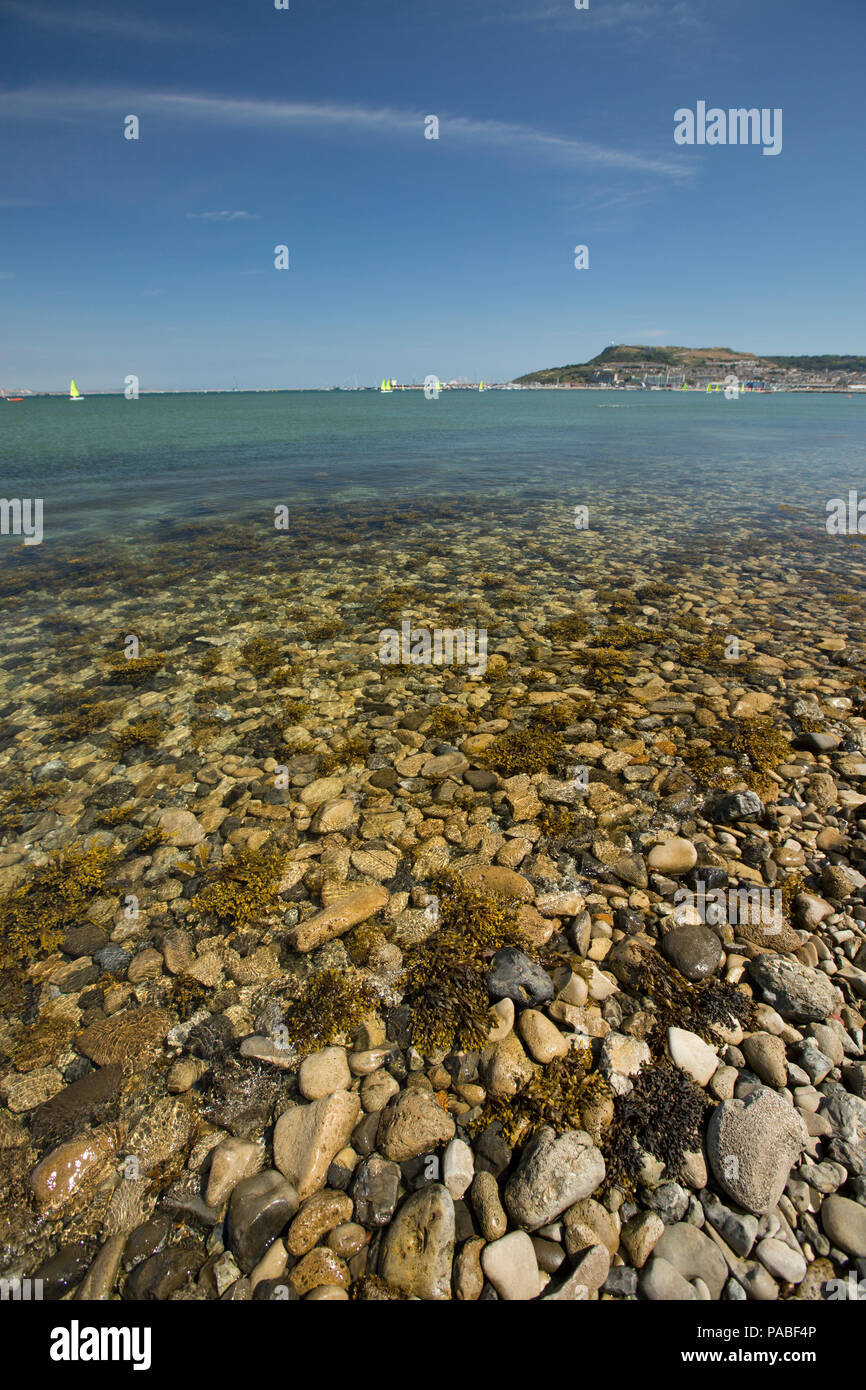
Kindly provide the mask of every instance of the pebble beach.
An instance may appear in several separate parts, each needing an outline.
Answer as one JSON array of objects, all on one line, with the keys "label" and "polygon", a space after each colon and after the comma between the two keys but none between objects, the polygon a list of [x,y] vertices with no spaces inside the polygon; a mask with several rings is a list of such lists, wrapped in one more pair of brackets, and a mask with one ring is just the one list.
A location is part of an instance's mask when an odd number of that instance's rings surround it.
[{"label": "pebble beach", "polygon": [[[866,555],[858,537],[830,539],[814,509],[776,504],[757,518],[731,499],[708,510],[661,497],[622,516],[614,489],[596,488],[590,528],[577,532],[569,505],[491,497],[479,517],[461,500],[301,508],[284,533],[257,522],[179,521],[158,540],[68,551],[48,561],[37,548],[6,553],[0,581],[5,641],[0,694],[0,1274],[37,1281],[45,1300],[754,1301],[844,1299],[866,1274],[866,600]],[[406,621],[429,632],[470,628],[486,634],[486,667],[382,662],[382,633]]]}]

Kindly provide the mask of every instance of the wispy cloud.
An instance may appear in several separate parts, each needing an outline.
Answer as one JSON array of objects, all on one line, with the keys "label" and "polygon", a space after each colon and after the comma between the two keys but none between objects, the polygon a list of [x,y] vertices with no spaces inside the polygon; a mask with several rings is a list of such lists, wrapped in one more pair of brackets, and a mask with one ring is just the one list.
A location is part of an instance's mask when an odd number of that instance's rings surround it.
[{"label": "wispy cloud", "polygon": [[[16,120],[78,119],[97,114],[121,115],[130,111],[184,121],[241,128],[280,129],[297,126],[350,134],[373,133],[395,137],[411,135],[420,139],[426,113],[379,106],[278,101],[143,90],[32,88],[0,92],[0,116]],[[600,144],[518,123],[473,118],[439,112],[441,142],[466,147],[484,147],[573,167],[594,167],[626,173],[650,173],[672,178],[688,178],[693,171],[681,160]]]},{"label": "wispy cloud", "polygon": [[217,222],[230,222],[242,220],[253,220],[255,215],[243,210],[222,210],[218,211],[192,212],[186,214],[187,219],[192,219]]},{"label": "wispy cloud", "polygon": [[196,27],[167,24],[140,18],[124,12],[109,13],[90,9],[76,9],[71,6],[57,7],[36,3],[32,0],[0,0],[0,15],[46,28],[71,30],[110,37],[135,39],[156,42],[175,40],[194,40],[198,42],[216,37],[207,25]]},{"label": "wispy cloud", "polygon": [[487,19],[517,23],[528,23],[562,31],[567,30],[578,35],[600,30],[624,30],[628,36],[642,41],[654,37],[669,41],[672,35],[688,34],[693,37],[708,30],[708,18],[716,7],[707,0],[636,0],[591,0],[590,9],[577,11],[571,0],[561,0],[543,5],[503,8],[500,0],[496,0],[495,9],[491,8]]}]

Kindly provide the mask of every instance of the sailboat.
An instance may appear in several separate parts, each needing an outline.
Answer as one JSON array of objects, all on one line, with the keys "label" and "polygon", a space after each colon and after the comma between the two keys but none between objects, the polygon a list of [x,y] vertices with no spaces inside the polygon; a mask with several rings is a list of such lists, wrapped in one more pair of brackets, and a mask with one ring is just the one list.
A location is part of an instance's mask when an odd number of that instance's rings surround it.
[{"label": "sailboat", "polygon": [[72,379],[70,383],[70,400],[76,401],[84,399],[79,391],[74,379]]},{"label": "sailboat", "polygon": [[392,393],[393,387],[390,379],[384,378],[381,383],[380,392],[385,393]]},{"label": "sailboat", "polygon": [[481,380],[478,388],[479,392],[483,391],[485,389],[483,380]]}]

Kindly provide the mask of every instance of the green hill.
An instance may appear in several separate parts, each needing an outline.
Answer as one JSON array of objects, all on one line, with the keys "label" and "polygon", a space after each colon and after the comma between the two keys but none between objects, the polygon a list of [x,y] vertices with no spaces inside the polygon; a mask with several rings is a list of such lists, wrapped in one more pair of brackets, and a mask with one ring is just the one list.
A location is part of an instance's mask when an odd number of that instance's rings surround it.
[{"label": "green hill", "polygon": [[846,373],[866,371],[866,356],[844,355],[800,356],[761,356],[745,351],[736,351],[726,347],[696,349],[679,346],[654,347],[643,345],[610,345],[587,362],[539,370],[517,377],[516,382],[522,385],[552,385],[587,382],[601,374],[617,372],[622,379],[632,374],[640,374],[647,368],[663,369],[670,368],[684,372],[687,380],[696,371],[714,371],[723,375],[734,362],[748,362],[750,370],[758,375],[769,369],[798,370],[806,372]]}]

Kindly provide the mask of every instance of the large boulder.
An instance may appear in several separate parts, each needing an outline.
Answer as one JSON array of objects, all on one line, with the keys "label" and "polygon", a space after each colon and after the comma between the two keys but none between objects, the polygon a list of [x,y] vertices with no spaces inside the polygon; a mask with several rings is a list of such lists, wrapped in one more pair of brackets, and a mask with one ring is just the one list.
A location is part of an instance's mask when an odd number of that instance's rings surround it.
[{"label": "large boulder", "polygon": [[808,1137],[802,1119],[792,1104],[767,1088],[759,1086],[743,1100],[729,1099],[719,1105],[712,1115],[707,1132],[707,1152],[714,1175],[725,1192],[742,1207],[759,1215],[773,1210],[782,1194],[790,1173]]}]

